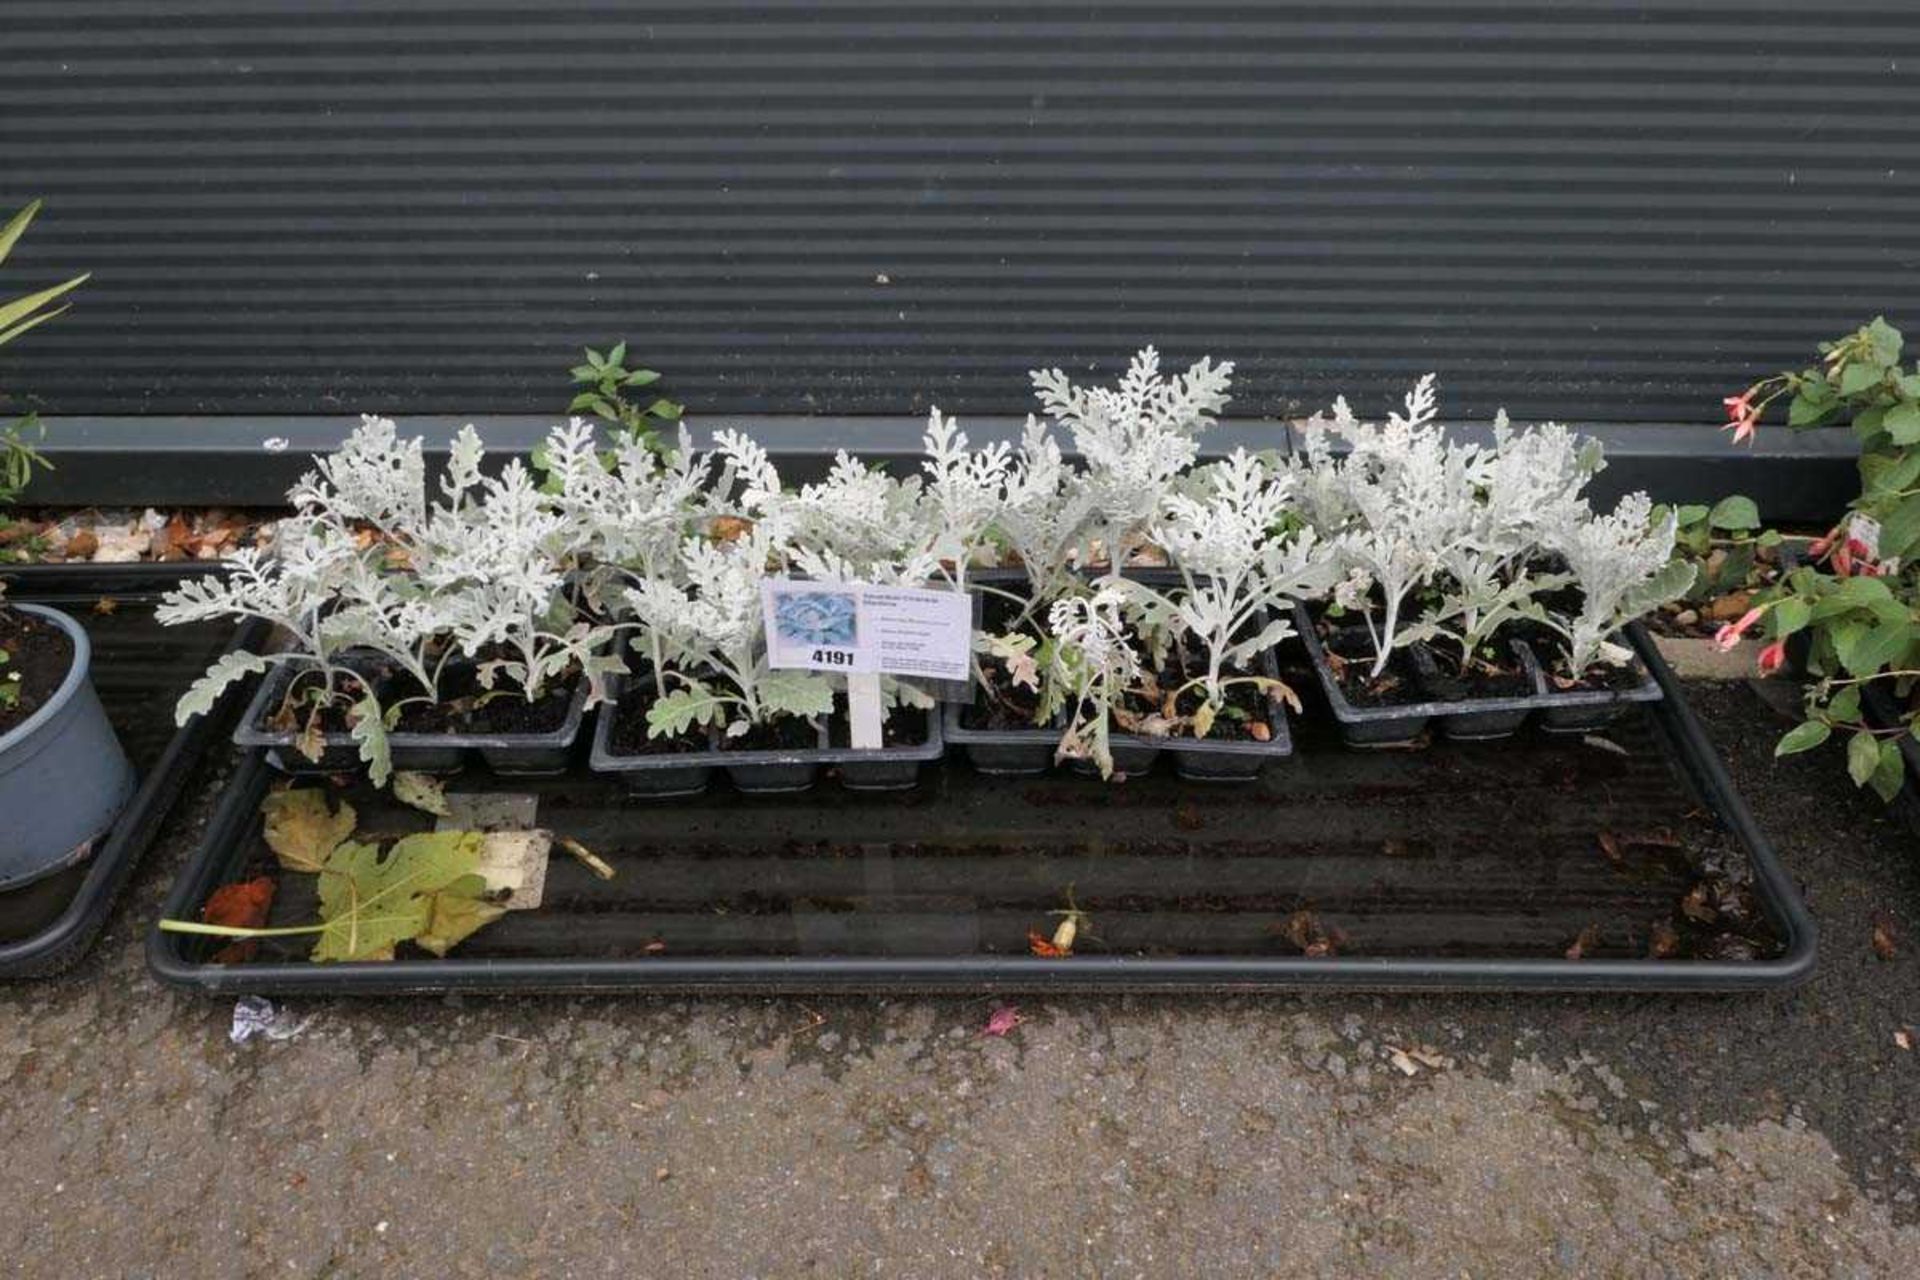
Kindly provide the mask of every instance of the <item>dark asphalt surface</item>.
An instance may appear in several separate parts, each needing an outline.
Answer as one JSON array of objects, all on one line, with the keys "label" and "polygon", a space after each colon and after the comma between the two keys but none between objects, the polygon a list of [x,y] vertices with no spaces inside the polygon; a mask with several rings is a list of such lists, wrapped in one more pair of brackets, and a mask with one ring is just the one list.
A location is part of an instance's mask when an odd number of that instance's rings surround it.
[{"label": "dark asphalt surface", "polygon": [[[1920,1159],[1909,1113],[1920,1062],[1895,1036],[1920,1018],[1917,838],[1847,784],[1837,750],[1773,762],[1778,716],[1746,684],[1692,684],[1689,692],[1751,806],[1805,892],[1824,934],[1817,975],[1793,992],[1741,997],[1364,996],[1026,1000],[1007,1039],[979,1035],[992,1000],[437,1000],[421,1003],[293,1001],[307,1027],[289,1042],[229,1045],[231,1006],[161,989],[145,974],[142,936],[210,801],[202,796],[178,817],[91,957],[67,977],[0,992],[0,1255],[18,1276],[708,1275],[1904,1275],[1920,1269]],[[1892,958],[1874,952],[1876,912],[1891,929]],[[1394,1049],[1422,1050],[1411,1076],[1393,1066]]]}]

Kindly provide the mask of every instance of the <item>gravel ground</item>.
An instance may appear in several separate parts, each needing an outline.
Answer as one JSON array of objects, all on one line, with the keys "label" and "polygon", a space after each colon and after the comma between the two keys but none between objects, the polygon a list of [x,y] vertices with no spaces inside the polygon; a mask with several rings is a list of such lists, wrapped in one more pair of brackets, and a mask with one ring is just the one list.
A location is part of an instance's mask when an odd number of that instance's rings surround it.
[{"label": "gravel ground", "polygon": [[[140,936],[195,831],[192,814],[155,854],[94,955],[66,978],[0,993],[1,1255],[16,1276],[552,1276],[1705,1275],[1911,1275],[1920,1238],[1920,1157],[1908,1116],[1920,1056],[1900,1047],[1920,963],[1913,837],[1850,789],[1834,752],[1772,762],[1777,715],[1745,684],[1693,685],[1695,703],[1820,921],[1824,951],[1814,980],[1788,994],[1730,997],[1347,997],[1022,1000],[1023,1022],[1004,1040],[978,1034],[993,1002],[973,999],[297,1002],[309,1024],[289,1042],[229,1045],[230,1005],[159,989],[145,972]],[[1890,959],[1871,946],[1876,912],[1887,912],[1896,942]],[[1411,1077],[1391,1065],[1394,1047],[1431,1050]]]}]

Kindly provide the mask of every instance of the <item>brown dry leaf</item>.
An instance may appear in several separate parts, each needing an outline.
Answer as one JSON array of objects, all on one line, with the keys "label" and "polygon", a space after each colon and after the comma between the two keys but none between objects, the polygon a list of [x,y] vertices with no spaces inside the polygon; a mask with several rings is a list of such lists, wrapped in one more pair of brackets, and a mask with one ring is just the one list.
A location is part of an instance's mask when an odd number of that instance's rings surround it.
[{"label": "brown dry leaf", "polygon": [[81,528],[69,539],[63,553],[68,560],[87,560],[99,549],[99,538],[90,528]]},{"label": "brown dry leaf", "polygon": [[1590,924],[1584,928],[1565,952],[1566,959],[1573,961],[1581,960],[1601,942],[1601,931],[1598,925]]},{"label": "brown dry leaf", "polygon": [[1650,928],[1648,952],[1650,958],[1661,959],[1671,958],[1680,951],[1681,940],[1677,930],[1667,920],[1657,920]]},{"label": "brown dry leaf", "polygon": [[[255,929],[266,927],[277,883],[270,877],[263,876],[251,880],[221,886],[210,895],[201,913],[202,922],[229,927]],[[224,965],[242,963],[252,959],[258,948],[258,939],[247,938],[233,940],[214,954],[213,962]]]},{"label": "brown dry leaf", "polygon": [[1431,1070],[1439,1070],[1453,1066],[1453,1060],[1425,1046],[1421,1046],[1406,1051],[1410,1058]]},{"label": "brown dry leaf", "polygon": [[1176,807],[1173,814],[1174,825],[1179,829],[1185,831],[1196,831],[1206,827],[1205,819],[1199,808],[1189,800],[1183,800]]},{"label": "brown dry leaf", "polygon": [[357,815],[353,807],[343,801],[337,811],[330,811],[326,794],[318,789],[301,789],[268,794],[261,806],[264,823],[264,838],[282,866],[290,870],[317,874],[335,848],[352,836],[357,823]]},{"label": "brown dry leaf", "polygon": [[1892,917],[1883,910],[1877,910],[1873,913],[1871,939],[1873,951],[1880,960],[1887,961],[1894,959],[1897,953],[1897,935]]},{"label": "brown dry leaf", "polygon": [[1618,867],[1622,865],[1624,858],[1619,842],[1611,833],[1603,831],[1599,833],[1597,838],[1600,849],[1606,860],[1613,866]]},{"label": "brown dry leaf", "polygon": [[1693,886],[1680,902],[1681,912],[1689,918],[1702,923],[1711,923],[1717,919],[1718,911],[1712,900],[1712,889],[1707,882],[1703,881]]},{"label": "brown dry leaf", "polygon": [[101,616],[110,616],[117,612],[118,602],[114,597],[104,596],[97,600],[92,607],[92,613]]},{"label": "brown dry leaf", "polygon": [[717,516],[710,522],[709,534],[712,541],[726,543],[733,543],[750,533],[754,526],[754,522],[745,518],[733,516]]},{"label": "brown dry leaf", "polygon": [[1324,925],[1313,911],[1302,908],[1287,919],[1283,931],[1284,935],[1308,958],[1324,958],[1337,954],[1339,946],[1345,941],[1344,934],[1336,928]]},{"label": "brown dry leaf", "polygon": [[188,557],[192,549],[193,535],[191,527],[182,515],[176,514],[153,536],[151,552],[154,559],[165,562],[179,561]]},{"label": "brown dry leaf", "polygon": [[1271,729],[1265,721],[1254,721],[1249,726],[1249,734],[1256,741],[1264,743],[1270,741],[1272,736]]},{"label": "brown dry leaf", "polygon": [[1717,622],[1731,621],[1737,619],[1747,612],[1751,605],[1751,594],[1744,591],[1736,591],[1716,598],[1708,603],[1703,610],[1704,617]]},{"label": "brown dry leaf", "polygon": [[1420,1067],[1406,1051],[1397,1047],[1389,1046],[1389,1062],[1405,1076],[1411,1077],[1418,1074]]}]

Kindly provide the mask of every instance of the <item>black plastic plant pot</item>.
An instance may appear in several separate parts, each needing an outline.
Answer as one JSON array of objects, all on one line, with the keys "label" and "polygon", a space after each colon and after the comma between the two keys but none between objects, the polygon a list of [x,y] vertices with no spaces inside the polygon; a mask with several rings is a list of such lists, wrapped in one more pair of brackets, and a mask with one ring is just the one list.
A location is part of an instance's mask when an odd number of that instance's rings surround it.
[{"label": "black plastic plant pot", "polygon": [[116,736],[92,682],[90,641],[87,632],[69,615],[40,605],[17,603],[5,607],[49,625],[67,638],[72,653],[66,675],[41,706],[0,738],[0,891],[19,889],[88,858],[100,836],[111,827],[134,790],[134,769]]},{"label": "black plastic plant pot", "polygon": [[949,702],[944,708],[943,729],[946,740],[957,746],[975,770],[988,776],[1025,777],[1045,774],[1052,768],[1061,733],[1053,729],[1029,729],[995,730],[969,728],[962,722],[966,705]]},{"label": "black plastic plant pot", "polygon": [[589,763],[593,772],[620,777],[631,794],[660,799],[694,795],[705,789],[717,772],[724,771],[737,790],[749,794],[786,794],[812,788],[823,768],[832,767],[845,787],[855,790],[903,790],[918,784],[922,764],[942,757],[944,749],[941,718],[935,711],[926,712],[926,740],[909,746],[862,749],[832,746],[829,726],[823,721],[813,723],[817,746],[809,748],[774,749],[731,749],[721,746],[717,731],[709,730],[707,750],[627,754],[614,750],[612,736],[623,695],[644,695],[652,690],[652,676],[615,677],[610,686],[609,697],[597,715]]},{"label": "black plastic plant pot", "polygon": [[1340,727],[1342,739],[1351,748],[1403,747],[1417,741],[1431,726],[1456,741],[1491,741],[1512,736],[1524,726],[1530,716],[1545,705],[1537,664],[1526,646],[1516,643],[1515,650],[1527,675],[1531,692],[1509,697],[1427,701],[1407,704],[1364,707],[1352,705],[1334,672],[1312,616],[1304,604],[1296,604],[1296,627],[1304,642],[1323,691]]},{"label": "black plastic plant pot", "polygon": [[1639,678],[1632,686],[1620,689],[1563,691],[1555,688],[1542,671],[1540,681],[1544,700],[1538,722],[1540,729],[1553,733],[1590,733],[1615,721],[1636,704],[1657,701],[1663,696],[1659,686],[1645,666],[1635,659],[1632,669]]},{"label": "black plastic plant pot", "polygon": [[[11,599],[54,602],[68,609],[90,634],[91,682],[121,747],[132,761],[140,783],[116,819],[83,859],[13,890],[0,891],[0,980],[36,978],[63,972],[84,956],[105,925],[117,899],[178,798],[192,786],[203,753],[221,740],[246,698],[243,685],[228,689],[211,713],[176,727],[173,714],[174,700],[223,652],[256,646],[267,633],[263,623],[204,623],[162,629],[151,615],[158,591],[170,583],[99,572],[128,566],[39,566],[26,575],[7,570]],[[110,595],[118,607],[105,612],[91,607]],[[178,564],[174,570],[202,570],[199,564]],[[1,826],[18,810],[6,810]]]},{"label": "black plastic plant pot", "polygon": [[[584,719],[589,683],[584,679],[578,680],[561,726],[545,733],[427,733],[396,731],[387,735],[394,770],[436,774],[454,773],[476,756],[496,773],[515,776],[547,776],[567,769]],[[281,772],[296,776],[352,772],[362,767],[357,743],[346,733],[325,734],[318,761],[296,750],[294,733],[265,728],[267,718],[283,698],[297,673],[289,666],[279,666],[262,681],[233,735],[236,746],[264,750],[267,760]]]}]

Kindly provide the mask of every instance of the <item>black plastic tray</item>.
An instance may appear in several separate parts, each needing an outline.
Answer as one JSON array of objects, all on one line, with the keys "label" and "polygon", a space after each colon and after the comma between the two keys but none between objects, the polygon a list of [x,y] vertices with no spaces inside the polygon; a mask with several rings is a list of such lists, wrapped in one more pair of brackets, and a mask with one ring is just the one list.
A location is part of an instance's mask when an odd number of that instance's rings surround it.
[{"label": "black plastic tray", "polygon": [[[0,567],[10,598],[62,607],[86,626],[93,646],[93,677],[104,706],[141,779],[137,791],[99,849],[84,862],[0,897],[0,980],[47,976],[74,965],[94,942],[118,896],[182,792],[183,787],[208,747],[221,739],[241,700],[232,690],[214,712],[176,730],[172,712],[179,695],[226,649],[254,640],[265,627],[212,624],[162,629],[151,616],[159,592],[184,576],[222,571],[217,564]],[[95,610],[102,598],[115,602],[110,614]]]},{"label": "black plastic tray", "polygon": [[[912,794],[871,797],[830,790],[799,799],[718,793],[664,809],[626,799],[618,783],[577,770],[560,779],[495,784],[483,771],[466,775],[465,786],[531,791],[541,798],[541,823],[605,856],[622,874],[604,883],[556,850],[542,909],[510,913],[446,958],[319,966],[304,960],[306,939],[267,939],[255,962],[229,967],[206,962],[217,941],[154,931],[148,959],[163,981],[209,992],[396,994],[447,991],[1228,991],[1310,987],[1722,991],[1783,987],[1806,977],[1815,961],[1815,927],[1644,632],[1632,639],[1668,697],[1631,713],[1608,732],[1626,754],[1575,738],[1538,736],[1491,744],[1438,744],[1426,752],[1358,753],[1342,749],[1323,709],[1309,705],[1294,762],[1249,788],[1192,787],[1162,772],[1117,786],[1068,777],[1013,783],[949,763]],[[1707,849],[1744,860],[1778,949],[1762,960],[1649,959],[1631,931],[1671,912],[1694,878],[1652,857],[1622,871],[1601,856],[1600,823],[1619,833],[1681,823]],[[270,864],[259,839],[258,802],[276,776],[257,756],[243,760],[164,911],[193,919],[212,890]],[[1027,954],[1027,930],[1050,932],[1069,896],[1092,918],[1074,957],[1048,960]],[[1299,910],[1348,933],[1348,953],[1310,959],[1282,938]],[[428,821],[361,788],[349,792],[365,829],[393,835]],[[311,889],[288,877],[275,904],[275,924],[311,920]],[[1604,926],[1583,960],[1564,953],[1590,923]],[[1206,907],[1180,905],[1187,890],[1215,896]]]}]

